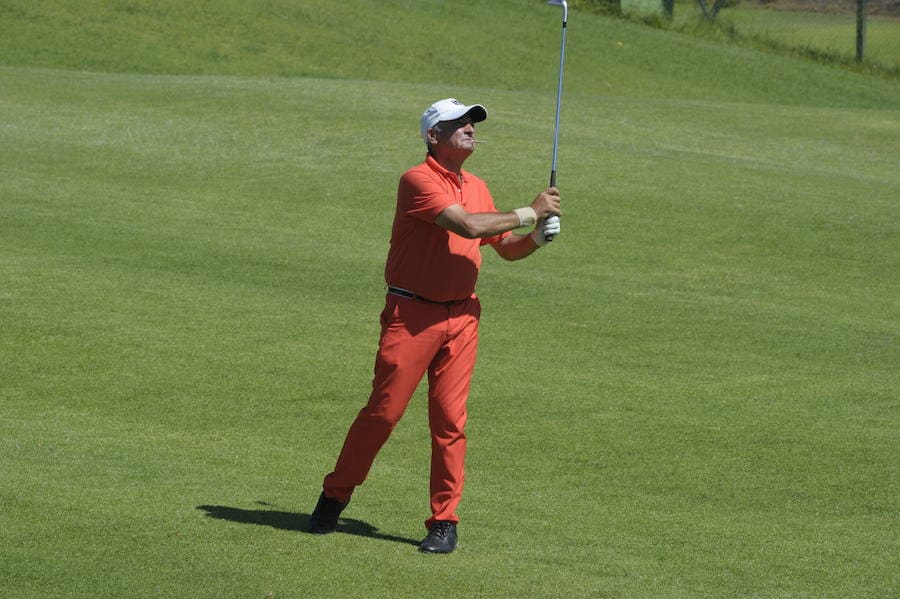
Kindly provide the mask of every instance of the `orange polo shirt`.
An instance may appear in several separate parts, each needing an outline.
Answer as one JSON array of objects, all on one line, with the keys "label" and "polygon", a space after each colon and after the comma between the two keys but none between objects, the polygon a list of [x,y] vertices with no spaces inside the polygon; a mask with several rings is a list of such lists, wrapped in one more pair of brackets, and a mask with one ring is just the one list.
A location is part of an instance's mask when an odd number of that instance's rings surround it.
[{"label": "orange polo shirt", "polygon": [[491,195],[484,181],[463,169],[461,178],[444,168],[429,154],[424,162],[410,169],[401,177],[398,188],[397,203],[389,251],[385,268],[385,279],[388,285],[399,287],[435,301],[450,301],[468,298],[474,292],[481,261],[480,245],[495,243],[508,236],[509,232],[483,239],[466,239],[435,224],[435,220],[442,211],[453,204],[459,204],[469,213],[497,212]]}]

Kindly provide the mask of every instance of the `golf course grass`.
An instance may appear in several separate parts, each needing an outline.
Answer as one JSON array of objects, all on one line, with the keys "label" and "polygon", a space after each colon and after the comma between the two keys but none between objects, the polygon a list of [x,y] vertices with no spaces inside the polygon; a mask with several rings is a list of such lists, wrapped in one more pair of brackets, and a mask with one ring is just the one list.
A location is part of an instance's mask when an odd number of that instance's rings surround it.
[{"label": "golf course grass", "polygon": [[484,308],[478,366],[469,403],[469,452],[458,550],[447,557],[418,554],[428,508],[429,443],[422,387],[332,536],[304,533],[321,485],[370,386],[397,178],[424,156],[417,119],[432,101],[449,96],[486,105],[491,116],[477,127],[482,144],[465,166],[486,180],[501,210],[526,205],[549,179],[561,12],[539,0],[346,0],[220,0],[10,0],[0,4],[0,573],[0,597],[374,597],[871,598],[900,594],[900,402],[900,81],[576,11],[570,12],[558,174],[564,213],[561,237],[526,261],[506,264],[487,247],[478,289]]},{"label": "golf course grass", "polygon": [[[846,14],[829,14],[758,9],[738,7],[724,11],[723,17],[733,24],[735,28],[743,32],[778,41],[784,44],[828,52],[851,59],[856,57],[856,16]],[[873,63],[900,70],[900,18],[893,16],[869,15],[866,24],[865,59]]]},{"label": "golf course grass", "polygon": [[[717,13],[713,23],[707,22],[696,0],[680,0],[674,4],[672,21],[654,20],[654,15],[662,15],[661,0],[622,0],[622,12],[637,20],[648,19],[656,26],[737,42],[758,49],[794,54],[831,64],[838,64],[868,73],[894,78],[900,74],[900,17],[887,11],[867,15],[863,62],[858,63],[856,49],[857,22],[854,6],[832,2],[772,2],[758,3],[746,1],[729,6]],[[815,12],[816,8],[830,9],[834,12]]]}]

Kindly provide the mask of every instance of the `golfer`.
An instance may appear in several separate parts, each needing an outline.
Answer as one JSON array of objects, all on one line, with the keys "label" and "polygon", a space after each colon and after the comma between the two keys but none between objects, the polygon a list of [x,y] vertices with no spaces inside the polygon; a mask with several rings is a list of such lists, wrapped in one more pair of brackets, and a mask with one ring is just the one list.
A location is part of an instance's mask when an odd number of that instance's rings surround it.
[{"label": "golfer", "polygon": [[[532,254],[560,231],[560,199],[557,189],[549,188],[537,195],[529,206],[499,213],[484,181],[461,168],[476,147],[475,124],[488,118],[486,109],[478,104],[467,106],[455,99],[443,99],[430,106],[421,117],[420,130],[428,151],[424,162],[408,170],[400,179],[391,239],[385,270],[387,290],[385,307],[381,315],[381,336],[375,364],[371,396],[350,427],[333,471],[325,477],[322,492],[310,520],[310,533],[323,534],[333,531],[355,488],[364,482],[376,456],[402,416],[420,380],[428,374],[428,414],[431,439],[430,501],[431,517],[424,522],[429,531],[419,550],[430,553],[449,553],[456,547],[459,504],[464,480],[466,404],[476,357],[480,304],[474,292],[481,261],[480,246],[488,244],[505,260],[519,260]],[[511,233],[515,228],[536,225],[533,231],[523,235]]]}]

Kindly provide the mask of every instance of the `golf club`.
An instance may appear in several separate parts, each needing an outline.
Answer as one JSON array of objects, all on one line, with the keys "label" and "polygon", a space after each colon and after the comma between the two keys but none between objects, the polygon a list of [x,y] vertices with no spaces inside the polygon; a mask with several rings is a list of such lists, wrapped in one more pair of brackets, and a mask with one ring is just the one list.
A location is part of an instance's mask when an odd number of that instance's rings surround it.
[{"label": "golf club", "polygon": [[[561,42],[557,93],[554,134],[550,180],[550,186],[555,188],[557,176],[558,144],[559,138],[560,112],[562,95],[563,77],[563,71],[565,54],[566,36],[568,8],[566,0],[548,0],[547,5],[562,6],[563,10]],[[552,241],[553,237],[547,237],[548,241]]]}]

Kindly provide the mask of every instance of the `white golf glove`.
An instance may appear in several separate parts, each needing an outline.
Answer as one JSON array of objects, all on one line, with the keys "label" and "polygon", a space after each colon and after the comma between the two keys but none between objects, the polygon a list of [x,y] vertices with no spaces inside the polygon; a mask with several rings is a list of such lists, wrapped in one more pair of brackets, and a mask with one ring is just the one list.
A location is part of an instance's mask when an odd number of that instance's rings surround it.
[{"label": "white golf glove", "polygon": [[535,243],[539,246],[544,246],[560,233],[560,218],[557,216],[551,216],[544,220],[539,221],[532,233],[532,237]]}]

